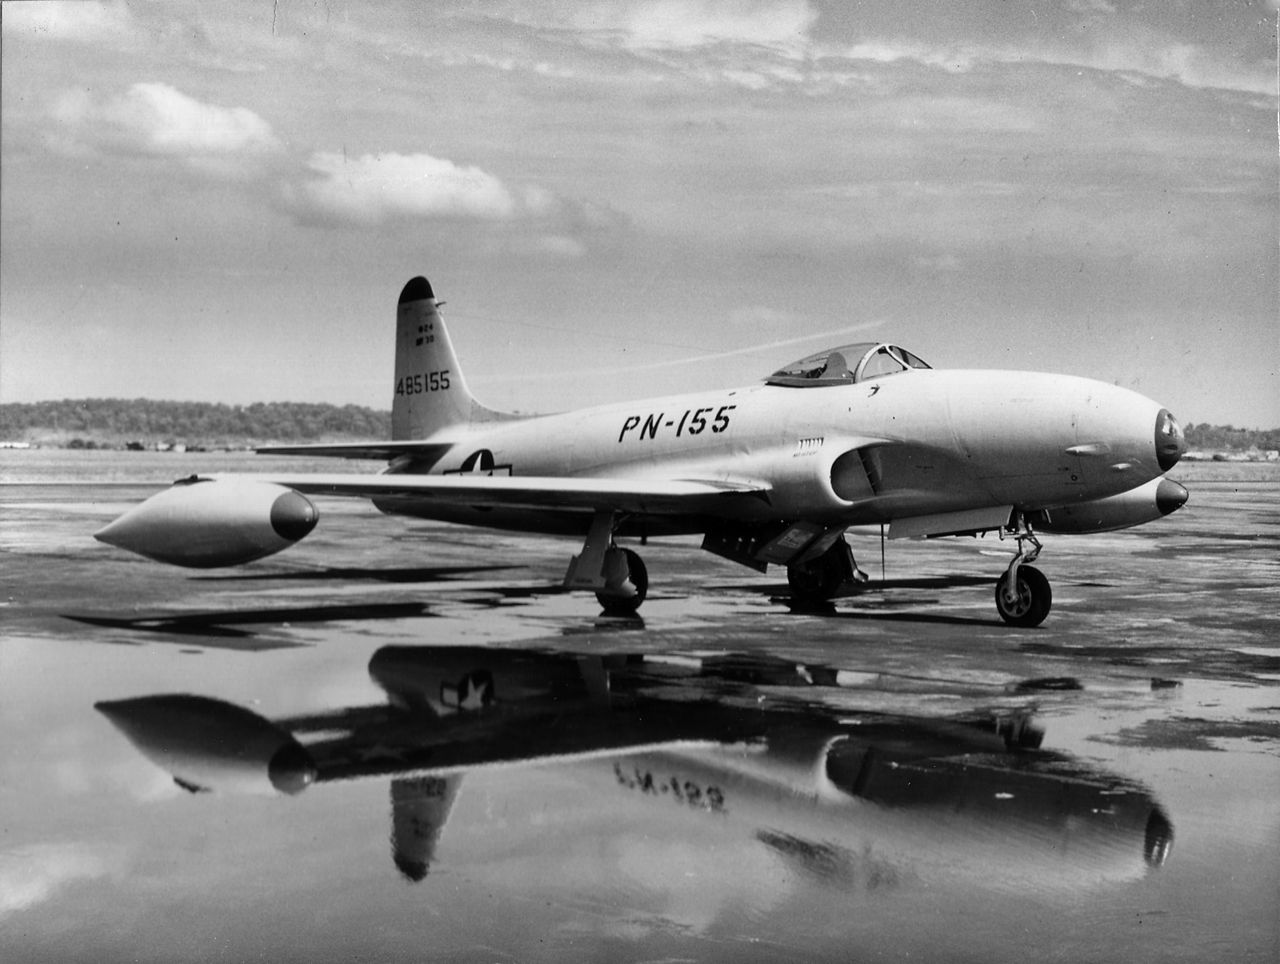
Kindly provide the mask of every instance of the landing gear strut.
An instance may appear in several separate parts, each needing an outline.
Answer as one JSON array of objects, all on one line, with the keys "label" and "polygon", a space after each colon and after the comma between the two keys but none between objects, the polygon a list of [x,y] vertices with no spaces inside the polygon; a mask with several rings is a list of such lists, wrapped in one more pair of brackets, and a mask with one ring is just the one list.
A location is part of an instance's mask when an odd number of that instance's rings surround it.
[{"label": "landing gear strut", "polygon": [[566,588],[594,590],[602,607],[609,615],[634,615],[646,597],[648,585],[647,571],[638,554],[631,550],[618,547],[613,543],[614,513],[602,511],[594,514],[582,551],[571,559],[563,584]]},{"label": "landing gear strut", "polygon": [[1017,541],[1018,548],[1005,573],[997,580],[995,588],[995,603],[1001,618],[1010,625],[1021,627],[1032,627],[1040,625],[1048,615],[1053,600],[1049,582],[1041,571],[1028,564],[1037,558],[1041,550],[1041,544],[1019,512],[1016,517],[1016,527],[1012,535]]},{"label": "landing gear strut", "polygon": [[787,567],[788,582],[795,599],[808,602],[824,602],[851,591],[868,580],[868,575],[857,567],[850,546],[841,536],[821,555],[811,560]]}]

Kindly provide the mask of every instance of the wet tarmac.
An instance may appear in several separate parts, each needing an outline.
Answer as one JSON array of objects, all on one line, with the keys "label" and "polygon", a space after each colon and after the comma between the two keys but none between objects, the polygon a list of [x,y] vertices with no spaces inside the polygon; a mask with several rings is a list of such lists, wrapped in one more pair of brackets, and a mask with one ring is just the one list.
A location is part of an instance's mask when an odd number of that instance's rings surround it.
[{"label": "wet tarmac", "polygon": [[1280,956],[1280,478],[1276,466],[1178,466],[1192,501],[1174,516],[1127,533],[1047,537],[1039,565],[1054,583],[1054,610],[1041,628],[1012,630],[995,615],[992,587],[1012,548],[996,539],[889,542],[882,577],[878,537],[855,536],[854,549],[872,581],[864,592],[817,613],[792,610],[782,573],[756,574],[699,551],[694,540],[656,540],[641,548],[652,583],[640,620],[602,617],[593,596],[557,588],[573,543],[385,518],[363,503],[323,499],[318,530],[287,553],[235,570],[192,572],[147,562],[92,541],[90,533],[169,479],[232,457],[1,454],[0,496],[0,945],[10,961],[398,960],[491,961],[631,960],[1276,961]]}]

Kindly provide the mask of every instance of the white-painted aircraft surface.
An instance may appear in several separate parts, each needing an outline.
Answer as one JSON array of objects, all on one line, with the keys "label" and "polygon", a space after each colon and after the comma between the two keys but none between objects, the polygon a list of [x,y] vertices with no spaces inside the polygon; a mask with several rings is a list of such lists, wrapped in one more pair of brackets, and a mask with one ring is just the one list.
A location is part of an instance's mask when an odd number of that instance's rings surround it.
[{"label": "white-painted aircraft surface", "polygon": [[849,526],[881,525],[890,538],[995,533],[1012,537],[1018,549],[994,588],[997,610],[1010,625],[1036,626],[1052,606],[1049,582],[1031,563],[1042,548],[1035,532],[1090,533],[1130,527],[1160,518],[1185,504],[1186,488],[1164,477],[1187,449],[1180,426],[1167,409],[1132,390],[1076,376],[1001,370],[934,370],[913,353],[889,343],[859,343],[822,351],[779,369],[758,385],[611,404],[550,415],[520,416],[485,408],[469,391],[429,281],[415,276],[398,298],[391,441],[263,448],[260,452],[389,461],[379,474],[273,474],[190,476],[147,500],[94,534],[99,540],[161,561],[194,568],[238,565],[280,551],[310,533],[319,517],[307,494],[365,497],[385,513],[494,528],[575,536],[584,540],[565,577],[566,587],[593,590],[608,611],[636,611],[646,596],[649,576],[638,554],[615,540],[701,533],[704,549],[764,572],[769,564],[784,565],[795,596],[825,601],[852,592],[865,580],[844,537]]}]

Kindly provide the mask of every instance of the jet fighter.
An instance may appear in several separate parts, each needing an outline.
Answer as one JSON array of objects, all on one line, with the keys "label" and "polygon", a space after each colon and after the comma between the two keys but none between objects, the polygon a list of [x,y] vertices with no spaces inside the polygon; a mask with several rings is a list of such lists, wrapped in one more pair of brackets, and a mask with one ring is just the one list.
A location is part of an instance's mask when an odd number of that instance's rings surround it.
[{"label": "jet fighter", "polygon": [[995,605],[1006,623],[1029,628],[1044,621],[1053,601],[1049,581],[1032,563],[1042,549],[1036,533],[1094,533],[1142,524],[1173,512],[1187,501],[1187,489],[1164,476],[1187,449],[1180,425],[1162,405],[1126,388],[1070,375],[994,370],[937,370],[897,344],[867,342],[828,349],[782,367],[757,384],[532,416],[497,411],[481,404],[469,390],[430,282],[415,276],[401,290],[397,310],[391,441],[264,447],[259,453],[387,460],[381,474],[220,474],[183,478],[95,533],[99,540],[166,563],[199,568],[240,565],[282,550],[312,532],[320,514],[308,495],[364,497],[388,514],[517,531],[564,535],[583,540],[564,577],[566,587],[594,591],[606,611],[635,612],[646,597],[649,579],[640,556],[618,540],[696,534],[708,551],[763,572],[770,564],[785,566],[794,597],[815,602],[851,593],[866,581],[844,536],[850,526],[881,525],[891,538],[997,533],[1013,538],[1017,550],[995,585]]}]

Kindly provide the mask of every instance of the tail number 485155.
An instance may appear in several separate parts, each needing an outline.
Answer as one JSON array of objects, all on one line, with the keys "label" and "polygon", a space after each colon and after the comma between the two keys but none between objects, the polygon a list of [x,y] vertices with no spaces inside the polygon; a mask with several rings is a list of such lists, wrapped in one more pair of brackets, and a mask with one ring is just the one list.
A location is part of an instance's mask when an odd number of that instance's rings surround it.
[{"label": "tail number 485155", "polygon": [[449,376],[450,372],[446,370],[423,372],[405,376],[397,380],[395,391],[395,396],[420,394],[448,390],[450,386]]}]

